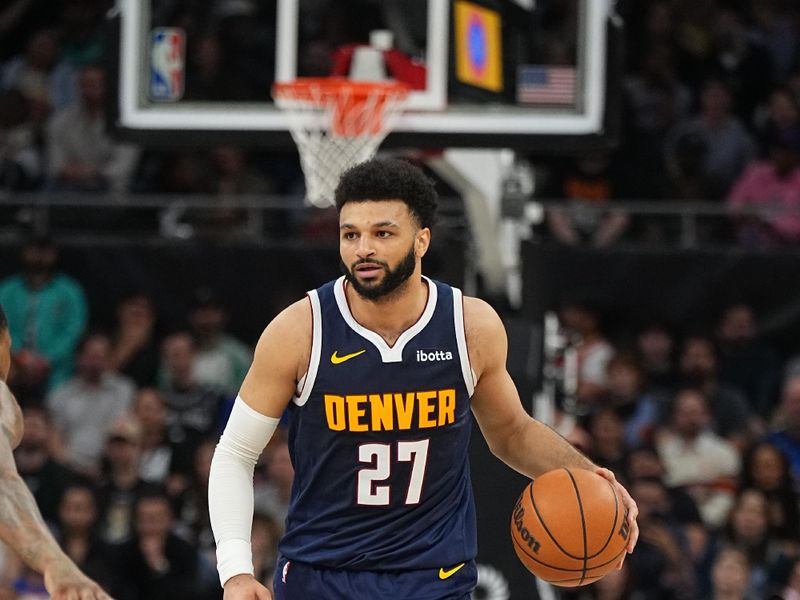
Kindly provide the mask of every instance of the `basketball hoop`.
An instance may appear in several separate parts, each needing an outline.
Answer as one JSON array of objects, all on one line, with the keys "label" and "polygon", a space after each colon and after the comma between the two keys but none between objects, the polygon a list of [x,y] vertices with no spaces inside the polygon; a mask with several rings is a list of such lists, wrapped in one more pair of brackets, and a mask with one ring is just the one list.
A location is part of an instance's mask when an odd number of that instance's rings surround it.
[{"label": "basketball hoop", "polygon": [[340,77],[323,78],[302,78],[286,82],[276,82],[273,86],[273,95],[276,105],[287,115],[292,136],[297,145],[306,182],[306,199],[317,207],[332,206],[334,191],[342,173],[349,168],[371,158],[390,131],[405,105],[408,91],[407,85],[393,81],[355,81]]}]

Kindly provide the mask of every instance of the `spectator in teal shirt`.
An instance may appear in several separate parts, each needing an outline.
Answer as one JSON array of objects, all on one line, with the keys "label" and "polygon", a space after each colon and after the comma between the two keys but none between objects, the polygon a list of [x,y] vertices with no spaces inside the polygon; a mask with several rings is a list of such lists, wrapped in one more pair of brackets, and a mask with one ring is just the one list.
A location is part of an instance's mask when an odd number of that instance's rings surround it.
[{"label": "spectator in teal shirt", "polygon": [[13,342],[12,350],[15,368],[14,380],[21,398],[28,396],[41,398],[46,391],[68,379],[72,372],[76,346],[86,326],[88,313],[87,301],[81,285],[71,277],[57,271],[58,250],[51,238],[35,237],[28,241],[22,251],[22,272],[0,281],[0,304],[5,309]]}]

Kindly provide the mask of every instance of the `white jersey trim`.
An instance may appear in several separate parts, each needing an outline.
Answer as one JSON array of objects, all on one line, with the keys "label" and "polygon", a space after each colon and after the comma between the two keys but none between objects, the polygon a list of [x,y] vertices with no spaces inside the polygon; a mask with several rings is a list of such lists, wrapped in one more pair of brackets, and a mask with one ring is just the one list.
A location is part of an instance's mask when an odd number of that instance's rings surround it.
[{"label": "white jersey trim", "polygon": [[317,291],[313,290],[308,292],[308,297],[310,301],[312,312],[312,342],[310,359],[307,373],[302,377],[298,383],[298,389],[293,401],[297,406],[303,406],[307,401],[313,389],[321,357],[322,341],[322,317],[320,303]]},{"label": "white jersey trim", "polygon": [[463,296],[460,289],[453,287],[453,301],[454,327],[463,378],[469,396],[472,397],[475,386],[475,374],[471,367],[466,340],[465,328],[463,310]]},{"label": "white jersey trim", "polygon": [[374,345],[380,353],[383,363],[401,362],[404,348],[417,334],[421,332],[430,321],[435,311],[438,293],[436,285],[428,278],[423,275],[423,279],[428,285],[428,298],[426,306],[421,316],[417,322],[401,334],[394,345],[390,347],[382,337],[375,332],[364,327],[355,320],[349,308],[345,292],[344,283],[345,279],[343,275],[336,282],[334,286],[334,292],[337,304],[342,317],[351,329]]}]

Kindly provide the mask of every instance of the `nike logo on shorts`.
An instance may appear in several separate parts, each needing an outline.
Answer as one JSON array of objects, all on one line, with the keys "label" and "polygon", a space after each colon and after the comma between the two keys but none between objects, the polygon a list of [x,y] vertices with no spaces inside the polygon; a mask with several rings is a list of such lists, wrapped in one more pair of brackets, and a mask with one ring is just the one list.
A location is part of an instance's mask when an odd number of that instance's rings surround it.
[{"label": "nike logo on shorts", "polygon": [[443,568],[439,568],[439,579],[444,580],[449,578],[463,567],[464,567],[465,563],[462,563],[452,568],[447,570]]}]

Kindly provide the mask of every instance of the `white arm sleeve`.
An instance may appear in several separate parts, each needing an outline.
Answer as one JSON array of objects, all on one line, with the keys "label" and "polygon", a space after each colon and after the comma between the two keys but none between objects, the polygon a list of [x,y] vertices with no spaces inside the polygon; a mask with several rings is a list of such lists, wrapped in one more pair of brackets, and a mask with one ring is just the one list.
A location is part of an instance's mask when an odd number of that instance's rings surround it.
[{"label": "white arm sleeve", "polygon": [[251,547],[251,534],[254,504],[253,477],[255,464],[279,423],[279,419],[265,416],[253,409],[237,396],[229,419],[212,458],[209,480],[208,500],[210,521],[217,546],[217,566],[221,585],[235,575],[254,572]]}]

